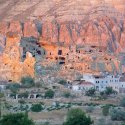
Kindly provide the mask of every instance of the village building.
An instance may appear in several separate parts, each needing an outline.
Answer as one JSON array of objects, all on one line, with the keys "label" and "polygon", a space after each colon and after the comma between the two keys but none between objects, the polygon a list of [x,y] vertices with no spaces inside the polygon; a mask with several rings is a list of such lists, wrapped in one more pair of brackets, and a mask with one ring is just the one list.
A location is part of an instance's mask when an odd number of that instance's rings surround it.
[{"label": "village building", "polygon": [[79,81],[81,82],[73,83],[72,84],[71,90],[72,89],[74,91],[86,91],[90,89],[94,88],[94,84],[90,83],[92,82],[83,81]]},{"label": "village building", "polygon": [[118,92],[119,93],[124,93],[125,91],[125,81],[121,80],[121,77],[123,77],[119,75],[115,76],[110,74],[105,75],[107,74],[99,75],[85,74],[84,74],[82,79],[80,80],[86,80],[84,81],[89,82],[93,84],[94,84],[95,89],[99,91],[103,91],[107,88],[105,87],[112,87],[113,89],[114,90]]}]

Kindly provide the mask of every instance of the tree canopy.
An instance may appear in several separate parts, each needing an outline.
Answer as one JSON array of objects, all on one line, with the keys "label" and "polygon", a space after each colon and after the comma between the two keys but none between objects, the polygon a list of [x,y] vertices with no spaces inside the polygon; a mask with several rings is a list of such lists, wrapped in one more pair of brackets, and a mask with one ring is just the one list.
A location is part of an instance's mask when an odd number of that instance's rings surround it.
[{"label": "tree canopy", "polygon": [[54,91],[50,89],[49,90],[45,92],[45,97],[48,98],[53,98],[54,96]]},{"label": "tree canopy", "polygon": [[93,122],[90,117],[85,114],[86,113],[82,111],[82,110],[78,108],[76,109],[72,109],[68,112],[66,122],[65,121],[63,125],[91,125]]},{"label": "tree canopy", "polygon": [[35,125],[33,121],[29,119],[27,115],[22,113],[19,113],[15,114],[10,114],[4,115],[0,121],[0,125]]},{"label": "tree canopy", "polygon": [[31,108],[32,111],[35,112],[39,112],[43,110],[43,106],[42,108],[41,104],[33,104]]}]

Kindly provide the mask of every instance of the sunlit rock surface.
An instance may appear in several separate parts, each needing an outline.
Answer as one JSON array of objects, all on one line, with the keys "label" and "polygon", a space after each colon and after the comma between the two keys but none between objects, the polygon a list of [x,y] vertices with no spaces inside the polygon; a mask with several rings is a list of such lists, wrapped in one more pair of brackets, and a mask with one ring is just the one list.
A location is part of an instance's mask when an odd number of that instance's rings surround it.
[{"label": "sunlit rock surface", "polygon": [[[125,51],[125,0],[1,0],[0,3],[0,64],[0,69],[1,79],[6,80],[18,81],[24,76],[29,76],[34,77],[35,70],[34,69],[35,61],[35,57],[32,57],[30,53],[26,53],[26,58],[23,58],[22,52],[27,49],[22,48],[20,43],[22,38],[35,38],[37,42],[33,45],[37,44],[38,47],[43,47],[46,51],[44,59],[36,63],[41,65],[47,67],[52,66],[55,64],[58,68],[58,63],[63,63],[60,69],[59,74],[62,75],[67,74],[66,71],[75,70],[79,71],[81,74],[85,72],[90,73],[111,72],[115,73],[124,72],[125,66],[125,59],[124,55]],[[38,55],[44,55],[37,51],[36,51]],[[65,71],[61,74],[61,70]]]},{"label": "sunlit rock surface", "polygon": [[8,32],[6,38],[7,36],[6,45],[6,46],[1,56],[0,57],[0,78],[1,80],[5,80],[15,82],[19,81],[17,82],[19,82],[21,78],[25,76],[29,76],[34,77],[34,68],[35,60],[32,56],[31,54],[27,53],[27,56],[25,60],[24,61],[23,63],[21,60],[21,54],[20,50],[21,50],[19,45],[20,39],[20,35],[16,34],[18,33]]}]

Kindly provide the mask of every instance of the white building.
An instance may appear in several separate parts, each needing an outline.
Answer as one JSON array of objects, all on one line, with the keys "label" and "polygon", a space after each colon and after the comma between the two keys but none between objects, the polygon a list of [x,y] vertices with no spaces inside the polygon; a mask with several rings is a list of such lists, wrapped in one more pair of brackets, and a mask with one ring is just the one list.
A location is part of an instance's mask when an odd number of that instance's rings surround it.
[{"label": "white building", "polygon": [[94,84],[90,83],[92,82],[83,81],[85,80],[79,82],[75,83],[77,82],[73,83],[72,84],[72,90],[75,91],[86,91],[92,88],[94,88]]},{"label": "white building", "polygon": [[123,93],[123,89],[125,94],[125,92],[124,88],[125,90],[125,81],[122,80],[121,82],[121,76],[117,75],[119,76],[109,75],[100,75],[100,76],[89,74],[84,74],[82,79],[80,80],[86,80],[84,81],[91,82],[93,84],[94,84],[95,89],[99,91],[103,91],[107,88],[105,87],[111,87],[119,93]]}]

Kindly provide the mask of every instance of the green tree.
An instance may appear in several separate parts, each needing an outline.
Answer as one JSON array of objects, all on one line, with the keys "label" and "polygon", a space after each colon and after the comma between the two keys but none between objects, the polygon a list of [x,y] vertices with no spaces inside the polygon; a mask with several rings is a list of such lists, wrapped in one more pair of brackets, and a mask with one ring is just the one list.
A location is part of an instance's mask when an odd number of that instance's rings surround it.
[{"label": "green tree", "polygon": [[108,95],[114,94],[116,92],[111,88],[113,87],[106,87],[105,94]]},{"label": "green tree", "polygon": [[31,108],[31,111],[35,112],[39,112],[43,110],[43,106],[42,108],[41,104],[33,104]]},{"label": "green tree", "polygon": [[77,108],[78,109],[72,109],[68,112],[66,122],[65,121],[63,125],[91,125],[93,122],[90,117],[85,114],[81,109]]},{"label": "green tree", "polygon": [[29,77],[23,77],[21,80],[21,84],[22,82],[23,87],[29,88],[34,86],[35,84],[34,79],[28,76]]},{"label": "green tree", "polygon": [[29,119],[27,115],[22,113],[19,113],[15,114],[10,114],[4,115],[0,121],[0,125],[35,125],[33,121]]},{"label": "green tree", "polygon": [[87,92],[86,90],[86,95],[89,96],[94,96],[96,91],[94,88],[89,89]]},{"label": "green tree", "polygon": [[46,91],[45,94],[45,98],[53,98],[54,96],[54,91],[50,89]]}]

